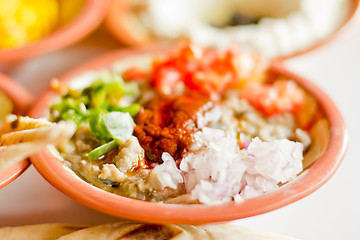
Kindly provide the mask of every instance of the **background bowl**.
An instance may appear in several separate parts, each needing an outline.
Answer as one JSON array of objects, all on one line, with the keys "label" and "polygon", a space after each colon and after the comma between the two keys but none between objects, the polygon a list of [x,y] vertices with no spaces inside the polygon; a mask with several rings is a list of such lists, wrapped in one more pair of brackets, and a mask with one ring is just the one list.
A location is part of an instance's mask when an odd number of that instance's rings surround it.
[{"label": "background bowl", "polygon": [[[34,99],[31,94],[24,89],[21,85],[15,82],[6,76],[0,73],[0,91],[4,92],[12,101],[14,105],[14,109],[13,113],[16,114],[21,115],[26,113],[31,105],[33,103]],[[7,168],[0,171],[0,188],[4,187],[25,171],[30,164],[30,161],[27,159],[16,163]]]},{"label": "background bowl", "polygon": [[32,57],[49,52],[57,50],[74,43],[80,40],[92,32],[101,22],[105,16],[108,10],[110,0],[86,0],[86,3],[76,17],[64,26],[35,42],[17,48],[6,50],[0,50],[0,64],[7,64]]},{"label": "background bowl", "polygon": [[[229,203],[215,206],[203,205],[187,205],[163,204],[143,201],[128,198],[104,191],[89,184],[78,177],[47,149],[31,156],[31,160],[33,164],[43,177],[55,187],[80,203],[103,212],[123,218],[156,223],[171,223],[194,224],[234,220],[268,212],[287,205],[300,199],[315,191],[327,181],[335,172],[343,158],[347,141],[347,134],[342,116],[332,100],[318,87],[306,80],[286,70],[282,65],[274,64],[269,70],[274,74],[285,76],[293,79],[306,89],[318,101],[321,108],[330,125],[330,140],[326,150],[317,161],[308,168],[295,180],[285,185],[278,190],[240,203]],[[72,70],[60,77],[60,81],[66,82],[84,72],[91,70],[110,69],[113,62],[120,60],[125,60],[129,57],[141,54],[154,54],[164,51],[160,49],[151,51],[145,49],[141,50],[126,50],[114,52],[95,59]],[[40,117],[47,113],[49,104],[54,100],[55,92],[47,90],[33,107],[29,115],[33,117]]]},{"label": "background bowl", "polygon": [[[110,9],[105,19],[105,23],[108,29],[113,36],[120,42],[129,46],[135,47],[152,45],[157,43],[155,37],[149,35],[142,31],[137,30],[136,24],[129,24],[133,17],[129,14],[132,10],[131,3],[134,0],[112,0]],[[309,46],[305,48],[287,55],[276,57],[278,59],[286,59],[294,57],[314,50],[320,47],[325,44],[331,40],[349,25],[355,14],[359,5],[360,0],[349,0],[349,10],[344,20],[336,30],[326,37],[319,40]]]}]

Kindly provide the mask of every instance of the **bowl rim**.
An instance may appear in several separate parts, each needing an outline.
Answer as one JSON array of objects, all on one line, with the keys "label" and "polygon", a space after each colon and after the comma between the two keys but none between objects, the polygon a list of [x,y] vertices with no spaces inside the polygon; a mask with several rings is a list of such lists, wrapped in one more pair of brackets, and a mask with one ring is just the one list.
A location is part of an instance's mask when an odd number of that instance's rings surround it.
[{"label": "bowl rim", "polygon": [[[124,4],[128,4],[129,0],[112,0],[111,6],[109,12],[106,17],[104,21],[107,28],[112,35],[119,41],[128,45],[132,47],[138,47],[147,46],[155,44],[153,40],[149,39],[142,40],[134,34],[127,30],[126,26],[118,23],[123,23],[126,21],[125,17],[126,7],[121,8],[123,14],[119,14],[119,11],[114,10],[120,6],[124,6]],[[350,9],[346,17],[343,21],[331,34],[309,46],[301,50],[296,51],[290,54],[276,57],[274,59],[285,61],[285,60],[297,57],[311,52],[329,43],[342,33],[357,21],[355,16],[358,10],[360,4],[360,0],[350,0]]]},{"label": "bowl rim", "polygon": [[[0,72],[0,91],[4,92],[12,101],[14,105],[14,114],[25,114],[28,110],[31,105],[34,101],[34,97],[24,88],[19,84],[5,75]],[[30,166],[30,162],[28,158],[11,165],[8,167],[0,171],[0,188],[4,187],[14,180],[19,176]]]},{"label": "bowl rim", "polygon": [[[274,63],[271,67],[272,71],[292,78],[302,86],[317,99],[330,125],[330,137],[328,147],[321,157],[306,170],[295,180],[285,185],[278,190],[240,203],[229,203],[215,206],[203,205],[162,204],[132,199],[101,190],[84,181],[74,177],[74,173],[46,149],[31,156],[31,160],[34,166],[45,179],[56,188],[84,205],[111,215],[140,221],[156,223],[197,224],[234,220],[261,214],[280,208],[305,197],[319,188],[333,175],[339,166],[344,156],[348,138],[343,117],[331,98],[313,83],[285,69],[282,64]],[[162,48],[150,50],[144,49],[120,50],[103,55],[79,66],[62,75],[59,80],[65,82],[86,71],[105,69],[111,69],[112,64],[117,61],[140,54],[157,53],[166,51]],[[50,102],[57,93],[47,89],[33,106],[29,114],[32,117],[41,117]]]},{"label": "bowl rim", "polygon": [[74,19],[65,25],[55,30],[48,35],[32,43],[27,44],[21,47],[10,49],[0,49],[0,63],[14,63],[14,62],[57,50],[72,44],[82,39],[95,30],[106,16],[110,4],[110,0],[86,0],[86,1],[82,9]]}]

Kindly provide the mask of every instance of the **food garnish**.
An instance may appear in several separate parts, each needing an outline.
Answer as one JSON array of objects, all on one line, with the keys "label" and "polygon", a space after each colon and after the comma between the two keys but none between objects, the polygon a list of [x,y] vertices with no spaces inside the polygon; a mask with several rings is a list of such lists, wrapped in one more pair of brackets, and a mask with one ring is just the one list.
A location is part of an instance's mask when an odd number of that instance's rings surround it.
[{"label": "food garnish", "polygon": [[132,116],[136,115],[140,109],[140,105],[136,103],[125,105],[128,97],[132,97],[138,94],[138,87],[136,83],[128,83],[122,80],[120,76],[103,71],[99,79],[92,81],[89,85],[82,89],[75,89],[69,88],[63,94],[62,101],[51,106],[53,121],[66,120],[71,120],[78,125],[87,122],[92,134],[101,142],[100,146],[88,153],[89,160],[94,160],[102,156],[119,145],[119,142],[126,142],[132,134],[134,126]]}]

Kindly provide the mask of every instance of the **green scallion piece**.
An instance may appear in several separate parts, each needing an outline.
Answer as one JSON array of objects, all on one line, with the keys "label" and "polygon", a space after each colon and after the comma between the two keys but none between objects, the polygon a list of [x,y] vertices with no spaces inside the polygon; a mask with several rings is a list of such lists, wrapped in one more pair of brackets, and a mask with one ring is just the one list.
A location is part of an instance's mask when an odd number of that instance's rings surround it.
[{"label": "green scallion piece", "polygon": [[141,105],[137,103],[134,103],[126,107],[110,107],[110,111],[114,111],[127,112],[133,117],[134,116],[140,111]]},{"label": "green scallion piece", "polygon": [[97,159],[113,149],[119,145],[118,140],[115,139],[96,148],[87,154],[87,157],[92,161],[96,159]]}]

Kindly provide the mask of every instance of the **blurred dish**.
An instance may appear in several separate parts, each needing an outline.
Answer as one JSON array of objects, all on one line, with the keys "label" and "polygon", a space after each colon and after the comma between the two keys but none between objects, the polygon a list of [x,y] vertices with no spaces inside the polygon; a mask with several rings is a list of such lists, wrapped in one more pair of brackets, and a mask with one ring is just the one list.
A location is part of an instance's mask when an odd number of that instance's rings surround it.
[{"label": "blurred dish", "polygon": [[131,46],[138,46],[156,43],[164,43],[178,39],[189,38],[193,41],[204,46],[226,47],[232,44],[240,44],[255,49],[270,58],[287,58],[314,49],[327,41],[352,18],[359,4],[359,0],[293,0],[289,1],[279,0],[270,1],[266,0],[207,1],[179,1],[175,0],[163,2],[158,0],[135,1],[129,0],[113,0],[111,8],[106,18],[106,24],[111,33],[120,41]]},{"label": "blurred dish", "polygon": [[2,37],[0,40],[0,49],[7,49],[19,47],[32,42],[36,41],[52,32],[57,26],[61,24],[59,16],[61,9],[60,2],[57,0],[43,0],[30,2],[25,0],[14,0],[6,1],[2,0],[0,3],[0,34]]},{"label": "blurred dish", "polygon": [[[34,100],[30,93],[29,93],[20,85],[10,79],[4,75],[0,73],[0,90],[4,93],[11,99],[14,106],[13,113],[18,114],[25,114],[30,106]],[[30,161],[27,159],[16,163],[5,169],[0,171],[0,188],[4,187],[12,181],[22,173],[30,165]]]},{"label": "blurred dish", "polygon": [[[56,27],[53,26],[45,27],[49,29],[43,32],[51,32],[46,36],[42,33],[31,42],[19,47],[8,49],[4,49],[0,50],[0,64],[7,64],[59,49],[74,43],[78,41],[87,35],[99,25],[103,19],[108,9],[109,0],[102,1],[90,0],[85,1],[84,5],[82,6],[82,1],[76,1],[75,5],[73,1],[63,0],[58,3],[61,4],[57,7],[62,11],[56,11],[56,5],[54,2],[54,14],[58,14],[57,21],[59,21]],[[31,27],[38,29],[43,27],[41,22],[35,22],[33,26],[29,24],[28,28],[19,31],[28,31],[28,34],[33,34],[34,29],[30,28]],[[35,6],[30,4],[28,7],[28,11],[41,12],[42,6]],[[81,6],[81,10],[78,14],[76,10],[78,10]],[[44,17],[52,17],[44,15]]]},{"label": "blurred dish", "polygon": [[[327,139],[328,130],[320,127],[324,134],[325,141],[329,141],[325,149],[320,148],[316,150],[313,157],[318,160],[307,167],[305,163],[306,170],[297,178],[275,191],[239,203],[231,202],[220,205],[203,205],[165,204],[149,202],[127,198],[104,191],[89,184],[80,178],[66,166],[63,161],[59,160],[59,154],[51,150],[41,151],[30,158],[39,172],[54,186],[66,194],[85,205],[112,215],[143,221],[159,223],[179,223],[194,224],[232,220],[251,216],[267,212],[285,206],[306,196],[319,188],[332,176],[338,167],[343,157],[347,140],[347,136],[342,117],[332,100],[316,86],[278,65],[273,65],[270,70],[270,76],[284,76],[294,80],[315,98],[326,119],[329,123],[330,139]],[[149,64],[149,56],[165,50],[130,50],[116,52],[106,55],[76,68],[60,78],[60,82],[65,83],[77,77],[86,79],[92,70],[108,69],[113,67],[115,71],[122,71],[135,64]],[[36,103],[30,113],[31,117],[41,117],[47,115],[49,106],[57,95],[54,91],[48,90]]]}]

